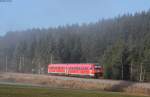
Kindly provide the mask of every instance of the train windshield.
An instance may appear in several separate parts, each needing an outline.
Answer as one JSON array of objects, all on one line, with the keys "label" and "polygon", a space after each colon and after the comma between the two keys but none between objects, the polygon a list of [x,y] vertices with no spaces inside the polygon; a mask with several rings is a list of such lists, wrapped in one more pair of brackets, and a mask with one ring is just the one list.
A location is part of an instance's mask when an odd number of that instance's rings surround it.
[{"label": "train windshield", "polygon": [[97,63],[96,65],[95,63],[95,69],[97,69],[101,68],[101,65]]}]

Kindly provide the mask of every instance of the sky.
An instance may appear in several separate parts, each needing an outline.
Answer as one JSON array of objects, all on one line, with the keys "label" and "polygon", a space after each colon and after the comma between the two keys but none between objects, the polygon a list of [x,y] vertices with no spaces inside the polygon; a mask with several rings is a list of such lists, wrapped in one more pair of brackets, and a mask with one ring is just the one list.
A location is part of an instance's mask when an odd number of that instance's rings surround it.
[{"label": "sky", "polygon": [[12,2],[1,2],[5,0],[0,0],[0,35],[4,35],[6,32],[11,31],[22,30],[34,28],[38,28],[37,27],[41,28],[56,27],[60,25],[73,24],[77,23],[81,24],[84,23],[95,22],[104,18],[104,19],[111,18],[128,13],[133,13],[137,12],[146,11],[150,9],[150,0],[9,0]]}]

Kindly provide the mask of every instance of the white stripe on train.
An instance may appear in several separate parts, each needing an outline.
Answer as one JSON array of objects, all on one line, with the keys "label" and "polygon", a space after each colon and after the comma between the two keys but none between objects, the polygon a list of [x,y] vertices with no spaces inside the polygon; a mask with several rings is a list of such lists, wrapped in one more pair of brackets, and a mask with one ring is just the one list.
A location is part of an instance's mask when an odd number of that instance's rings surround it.
[{"label": "white stripe on train", "polygon": [[[87,75],[94,76],[94,74],[84,74],[74,73],[70,73],[68,74],[77,75]],[[53,73],[58,74],[56,73],[62,74],[66,74],[68,73],[56,72],[48,72],[50,74],[51,73]]]}]

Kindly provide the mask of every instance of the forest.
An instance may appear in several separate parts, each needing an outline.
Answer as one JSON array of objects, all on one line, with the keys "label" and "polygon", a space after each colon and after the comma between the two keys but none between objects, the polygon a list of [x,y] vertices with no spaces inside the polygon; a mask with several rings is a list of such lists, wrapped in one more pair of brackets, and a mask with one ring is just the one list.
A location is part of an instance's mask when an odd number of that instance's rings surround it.
[{"label": "forest", "polygon": [[104,67],[104,78],[107,79],[128,80],[135,81],[150,81],[150,10],[146,11],[139,12],[132,14],[127,14],[108,19],[102,19],[94,23],[73,24],[55,27],[43,28],[38,28],[28,29],[20,31],[12,31],[8,32],[3,36],[0,37],[0,71],[12,72],[31,73],[40,73],[47,74],[47,67],[49,63],[98,63]]}]

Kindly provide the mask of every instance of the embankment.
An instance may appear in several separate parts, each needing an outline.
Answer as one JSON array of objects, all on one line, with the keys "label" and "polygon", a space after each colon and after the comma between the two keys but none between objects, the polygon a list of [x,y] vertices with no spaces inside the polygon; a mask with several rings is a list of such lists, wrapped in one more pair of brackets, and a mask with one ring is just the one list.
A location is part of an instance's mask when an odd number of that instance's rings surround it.
[{"label": "embankment", "polygon": [[42,75],[30,74],[12,73],[0,73],[0,81],[20,83],[24,83],[27,84],[27,83],[31,84],[35,84],[47,86],[51,87],[62,88],[80,89],[98,90],[103,91],[123,92],[128,93],[137,94],[150,95],[150,83],[139,83],[124,81],[107,80],[101,79],[92,79],[78,78],[72,77],[56,76]]}]

